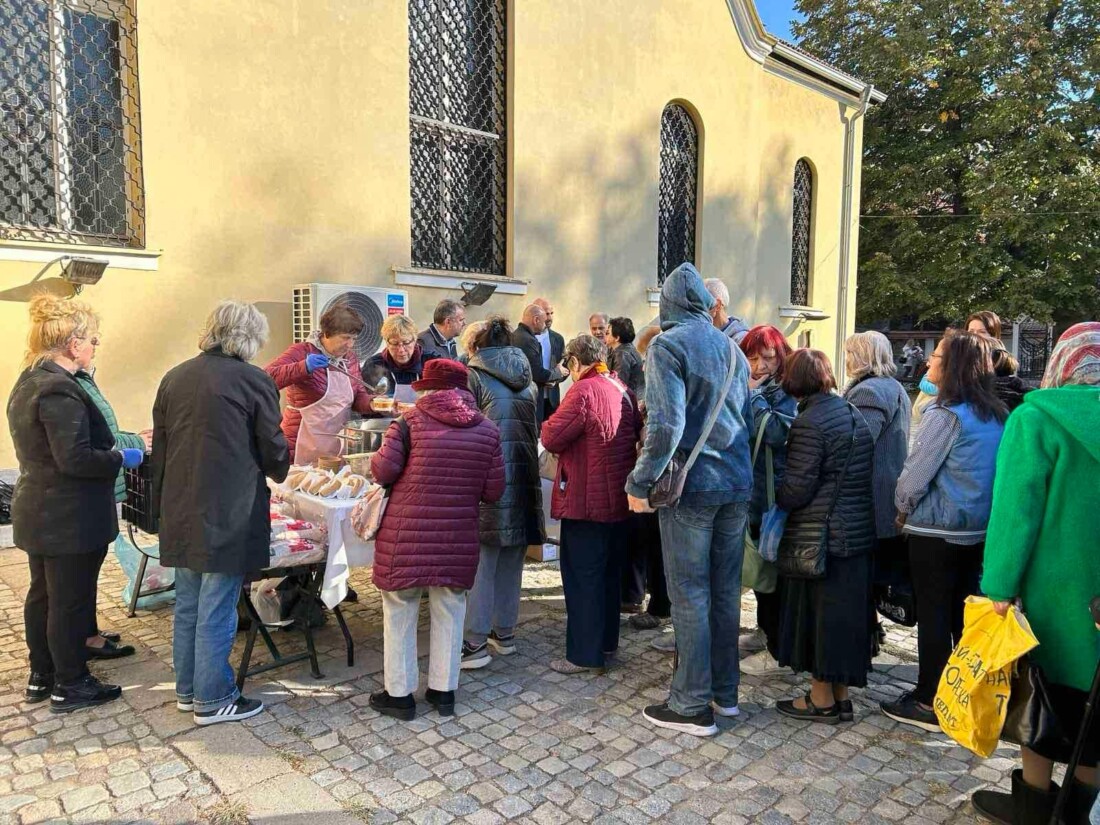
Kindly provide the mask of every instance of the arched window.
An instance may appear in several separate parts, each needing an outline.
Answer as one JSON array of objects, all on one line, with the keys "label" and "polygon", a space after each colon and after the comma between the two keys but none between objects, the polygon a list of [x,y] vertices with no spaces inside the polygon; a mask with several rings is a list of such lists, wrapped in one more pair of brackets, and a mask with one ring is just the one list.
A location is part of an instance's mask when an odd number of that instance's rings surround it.
[{"label": "arched window", "polygon": [[813,174],[809,161],[801,158],[796,164],[794,177],[793,196],[792,245],[790,296],[791,304],[799,306],[808,306],[810,299],[810,254],[812,234]]},{"label": "arched window", "polygon": [[660,137],[661,145],[659,179],[658,250],[657,281],[660,286],[669,273],[684,262],[694,263],[696,259],[696,234],[698,167],[698,131],[691,114],[680,104],[668,104],[662,113]]},{"label": "arched window", "polygon": [[505,0],[409,0],[409,23],[412,264],[427,268],[505,275],[506,197],[505,91],[506,69]]}]

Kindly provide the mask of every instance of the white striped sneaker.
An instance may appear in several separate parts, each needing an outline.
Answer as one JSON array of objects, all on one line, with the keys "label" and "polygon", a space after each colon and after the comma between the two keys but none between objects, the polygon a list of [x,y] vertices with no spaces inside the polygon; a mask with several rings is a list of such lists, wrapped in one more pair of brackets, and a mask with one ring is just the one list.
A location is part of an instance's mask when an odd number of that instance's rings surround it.
[{"label": "white striped sneaker", "polygon": [[233,702],[216,710],[210,711],[196,711],[193,718],[195,723],[200,726],[210,725],[225,722],[240,721],[254,716],[264,711],[264,704],[260,701],[240,696]]},{"label": "white striped sneaker", "polygon": [[184,712],[189,713],[194,711],[194,705],[193,701],[187,702],[177,700],[177,710],[180,712]]}]

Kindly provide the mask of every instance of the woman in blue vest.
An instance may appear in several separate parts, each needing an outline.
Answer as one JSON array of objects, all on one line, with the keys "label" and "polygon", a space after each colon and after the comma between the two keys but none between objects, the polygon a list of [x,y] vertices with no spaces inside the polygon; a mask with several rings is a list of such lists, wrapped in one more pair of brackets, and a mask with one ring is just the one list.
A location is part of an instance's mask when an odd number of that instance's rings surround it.
[{"label": "woman in blue vest", "polygon": [[977,592],[991,503],[997,452],[1008,411],[996,394],[992,341],[968,331],[945,336],[929,360],[928,379],[939,388],[935,400],[923,413],[918,433],[897,484],[895,497],[899,526],[910,536],[909,551],[917,606],[919,674],[916,688],[895,701],[882,703],[883,713],[898,721],[931,731],[940,729],[931,707],[941,674],[962,631],[964,599]]}]

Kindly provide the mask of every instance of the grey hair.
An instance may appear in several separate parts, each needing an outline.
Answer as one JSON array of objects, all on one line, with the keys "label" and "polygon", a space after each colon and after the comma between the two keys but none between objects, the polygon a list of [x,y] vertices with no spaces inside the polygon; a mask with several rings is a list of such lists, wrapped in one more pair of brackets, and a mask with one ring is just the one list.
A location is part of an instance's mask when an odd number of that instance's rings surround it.
[{"label": "grey hair", "polygon": [[848,355],[849,369],[852,378],[859,378],[869,375],[877,377],[893,377],[897,371],[890,342],[882,333],[872,330],[853,334],[846,339],[845,350]]},{"label": "grey hair", "polygon": [[730,296],[728,288],[721,279],[713,278],[709,278],[704,281],[704,287],[716,301],[721,303],[723,306],[728,308],[730,303]]},{"label": "grey hair", "polygon": [[590,334],[581,334],[570,341],[565,348],[564,359],[576,358],[581,366],[589,366],[601,361],[606,361],[608,354],[606,345]]},{"label": "grey hair", "polygon": [[434,311],[433,321],[437,326],[442,324],[456,315],[463,306],[460,302],[449,299],[444,299],[438,303]]},{"label": "grey hair", "polygon": [[606,313],[602,312],[598,312],[590,314],[589,319],[588,318],[590,325],[593,318],[598,318],[602,319],[605,325],[609,324],[611,319],[610,315]]},{"label": "grey hair", "polygon": [[249,362],[255,357],[267,342],[269,334],[269,323],[265,316],[253,304],[227,300],[219,304],[210,314],[199,341],[199,348],[206,353],[220,347],[223,352]]}]

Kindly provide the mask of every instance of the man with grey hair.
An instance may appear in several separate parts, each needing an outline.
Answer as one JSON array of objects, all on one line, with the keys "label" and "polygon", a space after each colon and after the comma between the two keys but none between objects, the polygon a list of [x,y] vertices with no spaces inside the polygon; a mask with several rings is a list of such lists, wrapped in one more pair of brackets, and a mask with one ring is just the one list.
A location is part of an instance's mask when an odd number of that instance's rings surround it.
[{"label": "man with grey hair", "polygon": [[[563,358],[565,346],[564,337],[552,328],[555,310],[553,305],[545,298],[538,298],[532,303],[544,310],[546,317],[545,331],[537,336],[542,352],[542,364],[548,371],[555,365],[561,364]],[[543,396],[544,416],[548,418],[556,410],[560,403],[560,383],[554,383],[540,388],[539,392]]]},{"label": "man with grey hair", "polygon": [[714,326],[729,337],[739,344],[749,329],[745,322],[735,316],[729,314],[730,295],[727,286],[718,278],[709,278],[704,281],[704,285],[707,291],[714,299],[714,304],[709,311]]},{"label": "man with grey hair", "polygon": [[589,318],[590,334],[599,341],[606,344],[606,338],[609,330],[610,316],[606,313],[598,312],[592,314]]},{"label": "man with grey hair", "polygon": [[418,335],[417,342],[421,345],[424,361],[436,358],[458,360],[457,340],[466,324],[465,307],[458,301],[446,299],[439,302],[435,308],[432,325]]},{"label": "man with grey hair", "polygon": [[160,384],[153,409],[152,506],[159,519],[161,564],[177,569],[173,651],[178,710],[192,712],[196,725],[242,720],[262,712],[263,703],[240,695],[228,659],[237,627],[236,606],[245,576],[269,566],[270,516],[266,478],[284,481],[290,464],[288,444],[282,432],[278,392],[270,375],[247,362],[258,355],[268,337],[268,320],[252,304],[225,301],[211,313],[199,342],[200,354],[170,370]]},{"label": "man with grey hair", "polygon": [[523,351],[531,366],[533,380],[539,391],[538,396],[537,417],[540,427],[548,414],[546,406],[547,389],[555,386],[568,377],[568,373],[560,364],[554,363],[545,366],[539,337],[547,328],[547,314],[543,307],[533,302],[525,308],[521,321],[513,332],[512,343]]}]

